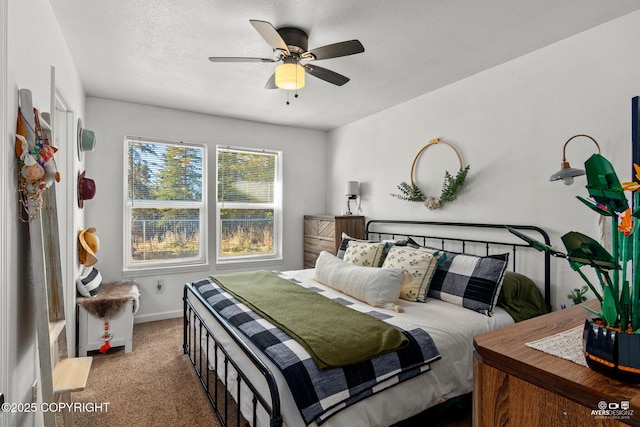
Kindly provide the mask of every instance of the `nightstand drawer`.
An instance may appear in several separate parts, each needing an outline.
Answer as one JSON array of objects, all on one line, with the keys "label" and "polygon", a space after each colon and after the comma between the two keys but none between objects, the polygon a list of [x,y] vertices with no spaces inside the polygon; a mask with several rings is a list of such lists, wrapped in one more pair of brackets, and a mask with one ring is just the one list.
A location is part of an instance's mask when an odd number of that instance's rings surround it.
[{"label": "nightstand drawer", "polygon": [[334,241],[320,238],[312,237],[304,237],[304,252],[312,252],[318,254],[322,251],[325,250],[330,252],[334,255],[336,255]]}]

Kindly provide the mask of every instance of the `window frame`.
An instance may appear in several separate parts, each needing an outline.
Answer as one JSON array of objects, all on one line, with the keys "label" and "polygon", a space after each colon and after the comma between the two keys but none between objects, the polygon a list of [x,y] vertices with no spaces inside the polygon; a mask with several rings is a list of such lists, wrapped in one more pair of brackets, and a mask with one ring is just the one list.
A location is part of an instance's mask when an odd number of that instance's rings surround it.
[{"label": "window frame", "polygon": [[[215,193],[213,198],[215,205],[215,222],[216,226],[215,237],[216,246],[215,251],[215,258],[216,266],[223,268],[236,266],[240,264],[246,265],[272,263],[283,261],[283,185],[282,173],[283,167],[283,153],[279,150],[246,147],[234,145],[217,144],[215,154]],[[219,171],[218,167],[220,150],[227,150],[259,154],[269,154],[275,156],[274,199],[272,205],[274,211],[273,220],[273,254],[255,254],[231,256],[221,256],[220,252],[222,245],[221,209],[225,203],[218,203],[218,175]],[[255,203],[238,203],[238,205],[246,205],[242,208],[249,209],[257,209],[264,208],[265,204]]]},{"label": "window frame", "polygon": [[[123,277],[134,277],[138,275],[151,275],[168,270],[174,272],[182,270],[187,271],[209,270],[208,243],[208,162],[207,145],[203,144],[168,140],[150,137],[141,137],[126,135],[124,139],[123,147],[124,167],[123,197],[124,201],[123,212]],[[131,263],[131,250],[132,212],[133,202],[129,201],[128,187],[129,171],[129,149],[130,141],[179,147],[188,147],[202,150],[202,200],[198,202],[192,202],[161,200],[157,201],[135,201],[135,207],[162,208],[172,207],[177,208],[191,208],[200,210],[200,236],[199,240],[200,248],[200,257],[182,258],[174,260],[167,260]]]}]

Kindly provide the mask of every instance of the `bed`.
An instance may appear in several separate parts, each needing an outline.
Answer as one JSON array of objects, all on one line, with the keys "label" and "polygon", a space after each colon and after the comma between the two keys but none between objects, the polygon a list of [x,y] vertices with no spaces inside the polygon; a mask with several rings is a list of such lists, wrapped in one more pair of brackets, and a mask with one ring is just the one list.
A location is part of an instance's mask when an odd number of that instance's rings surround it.
[{"label": "bed", "polygon": [[[322,253],[314,269],[279,272],[256,272],[252,279],[267,283],[274,276],[273,290],[267,291],[272,300],[263,304],[243,298],[259,286],[233,288],[230,284],[236,276],[220,275],[186,284],[184,290],[184,352],[189,358],[221,425],[284,426],[320,425],[327,426],[390,426],[448,400],[471,392],[473,383],[473,336],[546,312],[550,307],[550,259],[548,254],[534,250],[509,233],[504,225],[466,223],[382,220],[370,220],[366,226],[366,239],[360,240],[344,236],[339,254]],[[307,339],[288,345],[289,336],[301,335],[298,329],[322,324],[315,301],[308,309],[310,322],[300,322],[288,328],[271,310],[278,300],[294,301],[288,286],[292,286],[307,298],[332,300],[349,312],[356,311],[356,319],[373,317],[403,334],[404,344],[395,351],[388,350],[356,363],[319,369],[316,351],[306,347]],[[393,277],[394,283],[400,271],[404,272],[401,278],[400,298],[385,295],[391,285],[386,284],[372,298],[371,287],[355,288],[351,285],[365,274],[373,274],[368,280],[373,283],[380,277]],[[465,274],[465,283],[474,283],[483,289],[493,288],[489,303],[470,291],[471,285],[461,291],[454,277]],[[414,274],[406,258],[417,253],[424,259],[431,257],[431,269],[420,270],[424,275]],[[548,233],[536,226],[510,225],[514,229],[538,235],[539,239],[549,245]],[[284,346],[297,358],[294,363],[272,351]],[[416,360],[408,356],[408,347],[421,346]],[[428,289],[416,288],[417,278],[428,284]],[[288,298],[275,298],[281,286]],[[316,402],[301,396],[313,393]],[[278,336],[285,343],[272,344]],[[344,381],[345,388],[332,389]],[[475,273],[460,272],[471,268]],[[252,341],[247,336],[260,337]]]}]

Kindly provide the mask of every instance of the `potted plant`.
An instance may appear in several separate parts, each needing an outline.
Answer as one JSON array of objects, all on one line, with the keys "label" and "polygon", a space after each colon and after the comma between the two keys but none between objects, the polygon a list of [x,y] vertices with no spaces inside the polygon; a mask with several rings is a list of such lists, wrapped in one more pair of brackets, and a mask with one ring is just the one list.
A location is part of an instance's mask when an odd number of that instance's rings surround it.
[{"label": "potted plant", "polygon": [[[640,383],[640,270],[638,262],[640,257],[640,236],[638,231],[640,214],[640,187],[637,182],[620,183],[611,163],[599,154],[594,154],[585,163],[587,179],[587,188],[591,201],[578,196],[581,202],[602,216],[610,218],[611,228],[611,253],[593,239],[578,232],[570,232],[561,237],[567,253],[560,252],[510,228],[511,232],[528,242],[533,247],[547,252],[554,256],[567,259],[571,268],[578,273],[600,302],[601,312],[584,307],[596,317],[586,320],[583,335],[584,349],[587,363],[591,368],[613,378],[627,382]],[[598,286],[594,285],[582,270],[584,266],[593,267]],[[625,191],[631,191],[634,211],[629,206]],[[640,167],[634,165],[637,178],[640,182]]]},{"label": "potted plant", "polygon": [[587,300],[586,293],[587,293],[589,289],[587,285],[584,285],[580,288],[574,288],[566,297],[572,301],[574,305],[578,305]]}]

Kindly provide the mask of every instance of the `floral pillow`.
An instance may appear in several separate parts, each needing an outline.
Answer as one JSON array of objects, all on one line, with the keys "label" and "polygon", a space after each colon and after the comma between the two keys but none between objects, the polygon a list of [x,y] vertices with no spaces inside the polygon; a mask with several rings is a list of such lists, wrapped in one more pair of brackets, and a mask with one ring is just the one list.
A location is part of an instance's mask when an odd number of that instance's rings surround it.
[{"label": "floral pillow", "polygon": [[384,268],[401,268],[410,274],[413,280],[405,281],[401,289],[400,298],[410,301],[419,302],[426,302],[430,282],[436,270],[441,253],[441,251],[424,248],[414,248],[406,246],[394,246],[389,251],[382,266]]},{"label": "floral pillow", "polygon": [[336,257],[340,259],[344,259],[345,254],[349,243],[352,241],[366,242],[365,240],[354,238],[343,232],[342,234],[342,238],[340,246],[336,255]]},{"label": "floral pillow", "polygon": [[348,244],[343,260],[352,264],[365,267],[380,267],[382,263],[385,252],[385,243],[373,243],[355,240],[351,240]]}]

